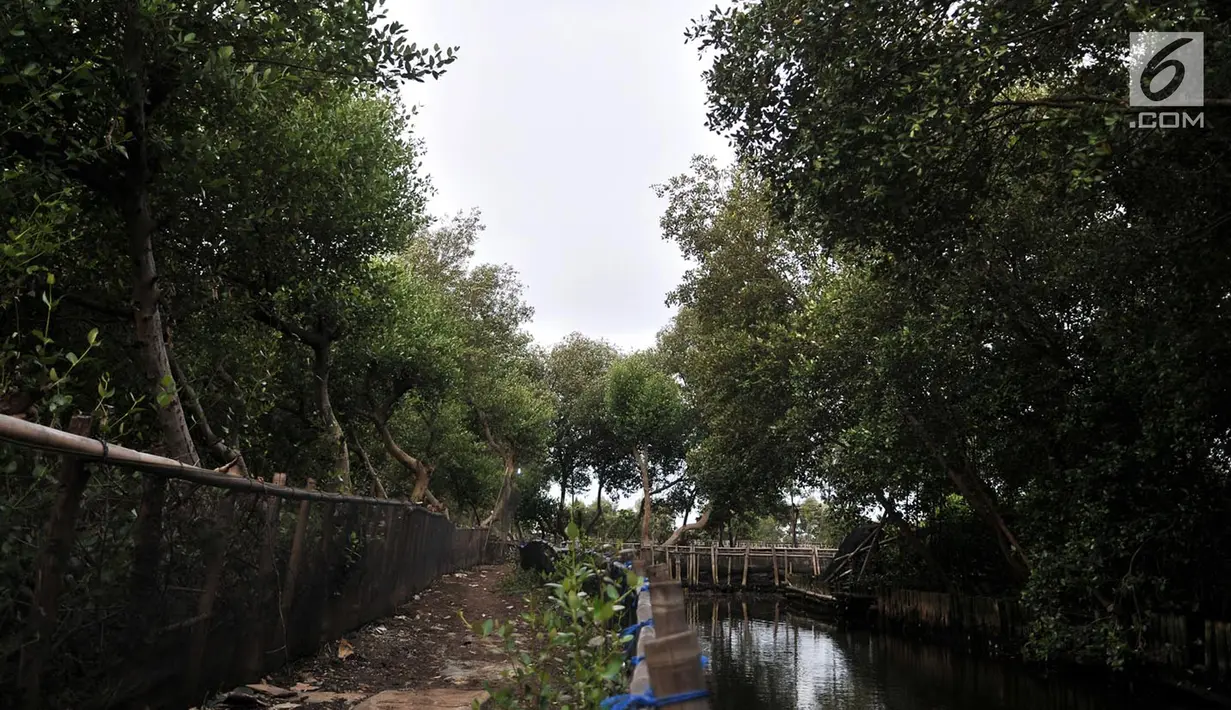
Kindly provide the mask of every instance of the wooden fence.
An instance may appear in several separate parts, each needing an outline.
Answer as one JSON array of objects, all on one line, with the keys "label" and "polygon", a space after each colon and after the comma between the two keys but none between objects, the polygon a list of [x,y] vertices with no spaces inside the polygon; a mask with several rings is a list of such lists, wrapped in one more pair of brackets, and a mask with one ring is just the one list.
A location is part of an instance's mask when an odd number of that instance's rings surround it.
[{"label": "wooden fence", "polygon": [[[388,614],[440,575],[480,563],[488,546],[486,529],[459,529],[442,516],[403,502],[333,494],[285,485],[285,474],[276,474],[272,483],[207,470],[86,438],[88,420],[75,419],[68,433],[0,415],[0,438],[21,445],[0,450],[13,461],[34,462],[31,447],[59,454],[58,472],[45,481],[28,469],[7,475],[6,491],[19,484],[50,499],[51,509],[35,508],[0,522],[0,542],[29,532],[29,563],[0,569],[0,584],[27,591],[0,603],[0,708],[186,707],[198,704],[214,690],[256,680],[295,657],[312,653],[342,634]],[[168,479],[187,480],[197,485],[167,485]]]},{"label": "wooden fence", "polygon": [[[1026,637],[1028,619],[1017,600],[977,596],[953,596],[945,593],[895,589],[880,592],[877,597],[878,616],[882,625],[889,630],[912,636],[933,637],[962,645],[973,643],[990,645],[1005,650],[1018,649]],[[1129,642],[1140,659],[1179,678],[1193,674],[1220,683],[1231,682],[1231,622],[1181,615],[1153,614],[1137,620]]]}]

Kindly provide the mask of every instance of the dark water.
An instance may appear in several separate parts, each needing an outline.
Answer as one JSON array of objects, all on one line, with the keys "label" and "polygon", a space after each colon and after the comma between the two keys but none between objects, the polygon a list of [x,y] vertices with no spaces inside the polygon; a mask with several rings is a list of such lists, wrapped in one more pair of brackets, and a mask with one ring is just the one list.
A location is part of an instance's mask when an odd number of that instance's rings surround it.
[{"label": "dark water", "polygon": [[1113,688],[1104,683],[1042,676],[1018,664],[976,658],[939,646],[918,643],[870,631],[845,630],[793,614],[773,602],[693,600],[690,611],[705,653],[710,657],[715,689],[714,710],[814,709],[819,710],[1176,710],[1206,707],[1187,698],[1166,697],[1141,689]]}]

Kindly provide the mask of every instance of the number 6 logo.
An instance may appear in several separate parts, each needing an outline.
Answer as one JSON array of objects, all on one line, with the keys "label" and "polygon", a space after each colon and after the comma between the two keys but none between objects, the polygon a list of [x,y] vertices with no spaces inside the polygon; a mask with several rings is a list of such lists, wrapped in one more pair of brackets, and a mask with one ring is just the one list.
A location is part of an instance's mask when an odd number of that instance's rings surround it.
[{"label": "number 6 logo", "polygon": [[[1189,107],[1202,106],[1204,101],[1203,33],[1143,32],[1130,34],[1129,68],[1130,72],[1130,106],[1147,107],[1182,106]],[[1155,79],[1166,79],[1166,83],[1156,88]]]},{"label": "number 6 logo", "polygon": [[[1140,76],[1141,89],[1148,99],[1155,102],[1163,101],[1177,91],[1183,83],[1186,69],[1183,63],[1176,58],[1166,59],[1176,50],[1192,42],[1194,38],[1184,37],[1171,42],[1164,47],[1149,60]],[[1175,70],[1171,80],[1161,89],[1157,91],[1152,91],[1152,81],[1164,70],[1169,68]]]}]

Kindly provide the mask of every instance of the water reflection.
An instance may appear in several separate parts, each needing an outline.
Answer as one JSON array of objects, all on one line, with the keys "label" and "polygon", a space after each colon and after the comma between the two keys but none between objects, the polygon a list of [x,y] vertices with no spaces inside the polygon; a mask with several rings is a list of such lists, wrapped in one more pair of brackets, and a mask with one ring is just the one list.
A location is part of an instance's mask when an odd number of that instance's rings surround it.
[{"label": "water reflection", "polygon": [[866,631],[843,630],[793,614],[778,603],[726,599],[715,601],[692,600],[690,617],[711,660],[715,689],[714,710],[761,710],[795,708],[806,710],[1180,710],[1204,707],[1184,700],[1168,699],[1035,674],[1018,665],[973,658],[941,647],[916,643]]}]

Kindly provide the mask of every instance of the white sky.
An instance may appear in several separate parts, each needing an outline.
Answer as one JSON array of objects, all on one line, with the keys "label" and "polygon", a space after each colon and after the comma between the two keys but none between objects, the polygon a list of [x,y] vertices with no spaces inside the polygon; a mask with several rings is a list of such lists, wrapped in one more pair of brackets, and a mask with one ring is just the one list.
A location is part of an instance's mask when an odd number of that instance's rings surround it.
[{"label": "white sky", "polygon": [[536,316],[528,330],[547,348],[572,331],[609,340],[624,350],[648,347],[672,315],[663,300],[687,267],[675,246],[661,239],[658,221],[664,206],[649,187],[687,170],[690,156],[700,153],[730,159],[726,141],[705,129],[704,67],[693,44],[684,45],[683,30],[713,7],[715,0],[523,0],[389,0],[390,17],[407,25],[413,42],[460,47],[458,59],[440,80],[406,87],[405,102],[420,106],[416,131],[426,142],[425,168],[438,192],[430,207],[439,216],[478,206],[487,228],[477,248],[478,261],[511,264],[519,273]]}]

